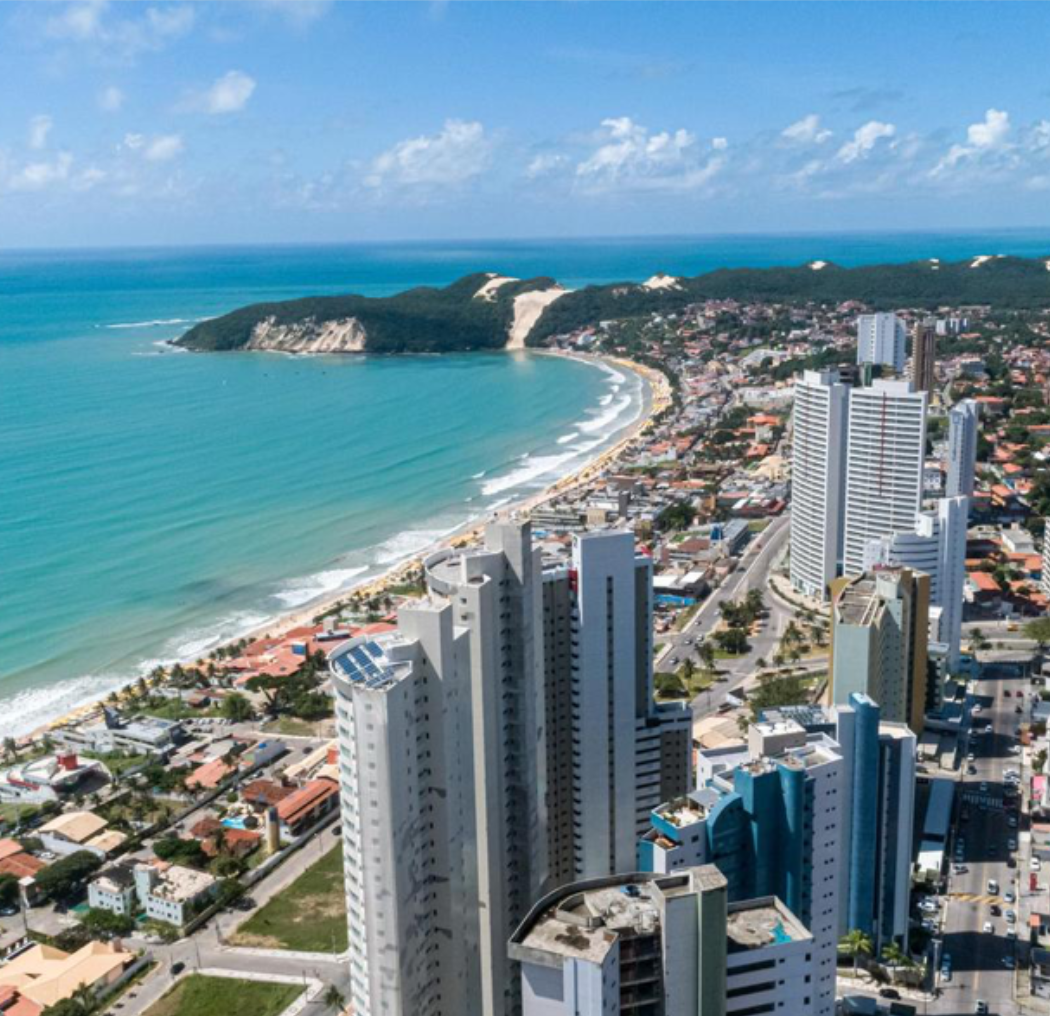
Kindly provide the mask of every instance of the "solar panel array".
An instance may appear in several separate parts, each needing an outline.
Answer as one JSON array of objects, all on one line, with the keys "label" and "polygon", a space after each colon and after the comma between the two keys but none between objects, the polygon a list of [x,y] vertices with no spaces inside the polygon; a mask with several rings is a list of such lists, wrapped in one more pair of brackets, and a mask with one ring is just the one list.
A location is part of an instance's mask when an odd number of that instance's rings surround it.
[{"label": "solar panel array", "polygon": [[377,688],[391,679],[390,673],[380,662],[383,656],[382,648],[375,642],[367,642],[352,647],[337,659],[337,663],[350,680],[361,683],[371,689]]}]

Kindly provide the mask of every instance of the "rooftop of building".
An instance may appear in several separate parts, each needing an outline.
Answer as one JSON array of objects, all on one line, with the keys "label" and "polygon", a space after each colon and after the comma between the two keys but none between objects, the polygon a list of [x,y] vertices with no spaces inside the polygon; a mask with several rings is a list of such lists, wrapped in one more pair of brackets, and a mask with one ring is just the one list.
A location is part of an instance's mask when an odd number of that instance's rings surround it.
[{"label": "rooftop of building", "polygon": [[371,690],[380,690],[397,682],[410,673],[411,663],[408,653],[411,643],[398,632],[391,632],[352,640],[338,648],[330,658],[330,664],[342,677],[354,684],[363,686]]},{"label": "rooftop of building", "polygon": [[787,907],[777,897],[766,897],[729,905],[727,920],[728,949],[731,953],[806,940],[812,937],[810,933]]},{"label": "rooftop of building", "polygon": [[661,927],[661,899],[689,893],[725,889],[727,882],[717,868],[709,865],[666,875],[638,873],[591,880],[563,886],[540,901],[511,937],[511,953],[514,958],[530,958],[538,962],[565,959],[580,959],[599,964],[620,938],[657,935]]},{"label": "rooftop of building", "polygon": [[159,881],[151,888],[151,895],[172,902],[186,902],[194,899],[211,888],[216,882],[215,878],[208,873],[173,864],[161,873]]},{"label": "rooftop of building", "polygon": [[658,816],[677,828],[687,827],[705,818],[708,810],[704,805],[689,796],[681,797],[660,805],[655,811]]}]

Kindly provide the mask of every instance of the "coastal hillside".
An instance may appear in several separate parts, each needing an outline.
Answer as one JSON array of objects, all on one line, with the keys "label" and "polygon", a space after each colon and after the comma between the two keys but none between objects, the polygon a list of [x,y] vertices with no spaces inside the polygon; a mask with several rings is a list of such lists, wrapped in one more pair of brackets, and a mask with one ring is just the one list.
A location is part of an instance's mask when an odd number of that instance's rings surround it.
[{"label": "coastal hillside", "polygon": [[253,305],[196,325],[177,342],[185,348],[206,351],[249,349],[295,352],[364,352],[394,353],[516,348],[540,344],[548,337],[595,325],[603,320],[672,311],[706,299],[736,299],[794,303],[857,300],[879,309],[979,304],[1020,308],[1050,306],[1050,260],[1012,257],[978,256],[954,263],[931,259],[907,263],[844,268],[821,260],[800,266],[757,269],[721,269],[690,278],[657,274],[642,283],[629,282],[590,286],[570,292],[548,277],[520,280],[489,273],[471,274],[444,288],[420,287],[389,297],[329,296]]}]

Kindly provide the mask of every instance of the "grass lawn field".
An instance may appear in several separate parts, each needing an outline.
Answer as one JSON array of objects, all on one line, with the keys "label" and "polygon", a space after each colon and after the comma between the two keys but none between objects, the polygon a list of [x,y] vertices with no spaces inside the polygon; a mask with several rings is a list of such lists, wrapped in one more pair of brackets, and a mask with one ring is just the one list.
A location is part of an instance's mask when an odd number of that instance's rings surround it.
[{"label": "grass lawn field", "polygon": [[249,1013],[253,1016],[276,1016],[289,1006],[303,991],[300,985],[270,983],[231,978],[190,975],[179,981],[174,988],[147,1010],[144,1016],[228,1016],[233,1013]]},{"label": "grass lawn field", "polygon": [[238,928],[231,940],[233,945],[311,952],[343,952],[348,944],[341,846],[336,846],[260,909]]}]

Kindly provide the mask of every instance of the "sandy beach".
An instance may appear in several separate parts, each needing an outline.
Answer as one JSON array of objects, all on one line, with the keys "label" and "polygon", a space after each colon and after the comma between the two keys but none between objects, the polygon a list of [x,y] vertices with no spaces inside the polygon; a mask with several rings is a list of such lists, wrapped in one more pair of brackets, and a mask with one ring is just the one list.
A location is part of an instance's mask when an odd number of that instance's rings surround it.
[{"label": "sandy beach", "polygon": [[[535,350],[542,355],[568,357],[592,364],[602,363],[609,367],[634,372],[646,383],[639,415],[609,447],[541,491],[502,507],[497,514],[508,515],[530,511],[551,500],[579,489],[590,483],[614,462],[629,444],[649,427],[654,417],[671,403],[670,384],[661,372],[626,359],[550,350]],[[450,546],[467,546],[480,540],[487,518],[475,518],[465,522],[461,528],[404,560],[396,563],[381,574],[350,585],[273,618],[241,637],[250,639],[265,635],[277,637],[294,628],[312,625],[315,618],[331,611],[352,596],[367,598],[384,595],[387,590],[403,582],[433,553]],[[81,705],[35,729],[28,737],[32,738],[74,721],[82,721],[101,712],[103,701],[99,699]],[[186,666],[196,663],[199,657],[177,661]],[[127,682],[125,688],[139,679],[135,677]]]}]

